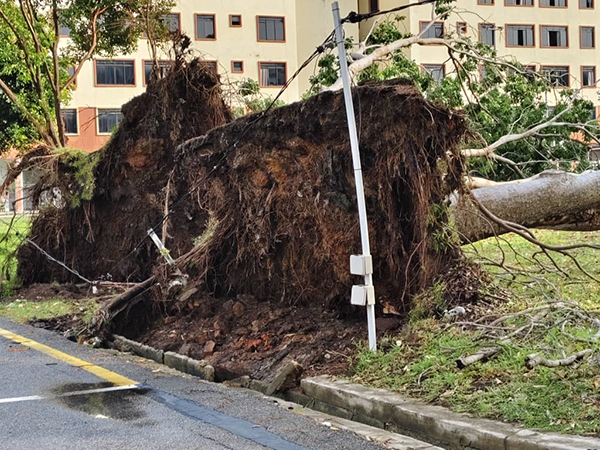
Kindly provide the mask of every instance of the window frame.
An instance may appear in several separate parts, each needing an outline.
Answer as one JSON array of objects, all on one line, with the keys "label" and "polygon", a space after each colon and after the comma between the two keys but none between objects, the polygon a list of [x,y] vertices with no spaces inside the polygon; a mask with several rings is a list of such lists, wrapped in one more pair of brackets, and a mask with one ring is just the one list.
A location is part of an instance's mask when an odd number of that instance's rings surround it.
[{"label": "window frame", "polygon": [[481,2],[484,0],[477,0],[477,5],[486,6],[494,6],[495,4],[495,0],[491,0],[491,3],[485,3]]},{"label": "window frame", "polygon": [[562,85],[558,86],[554,86],[553,84],[552,88],[555,89],[570,88],[571,84],[571,74],[570,65],[541,65],[540,68],[540,74],[545,77],[544,69],[549,68],[562,67],[566,67],[567,69],[567,85],[565,86]]},{"label": "window frame", "polygon": [[[134,59],[94,59],[94,87],[119,88],[126,88],[137,87],[136,60]],[[132,62],[133,76],[133,84],[98,84],[97,61],[107,61],[128,62]]]},{"label": "window frame", "polygon": [[[147,86],[148,85],[148,81],[146,78],[146,70],[145,72],[146,63],[152,63],[155,61],[147,59],[142,59],[142,72],[143,86]],[[175,62],[172,60],[167,60],[161,59],[159,60],[158,61],[159,65],[162,63],[168,63],[172,66]]]},{"label": "window frame", "polygon": [[595,1],[597,0],[592,0],[592,7],[588,8],[585,8],[581,6],[582,0],[578,0],[578,8],[581,10],[591,10],[595,9]]},{"label": "window frame", "polygon": [[496,32],[498,28],[497,28],[495,23],[483,22],[485,23],[479,23],[478,26],[478,42],[483,43],[489,46],[490,45],[486,43],[481,40],[482,34],[482,29],[486,26],[491,26],[493,33],[493,41],[494,41],[493,45],[491,45],[492,49],[497,47],[497,37]]},{"label": "window frame", "polygon": [[[519,24],[512,23],[508,24],[505,24],[505,48],[536,48],[536,36],[535,34],[536,28],[535,24]],[[532,31],[533,44],[530,46],[510,45],[508,37],[509,35],[508,31],[509,27],[531,27]]]},{"label": "window frame", "polygon": [[264,85],[262,78],[262,71],[261,64],[283,64],[285,69],[285,79],[287,82],[288,76],[288,66],[287,61],[258,61],[258,72],[259,84],[260,88],[264,88],[266,89],[270,88],[281,89],[282,85]]},{"label": "window frame", "polygon": [[[240,74],[244,73],[245,65],[243,60],[232,60],[231,63],[231,73],[236,74]],[[242,70],[240,71],[236,71],[235,68],[235,63],[241,63],[242,67]]]},{"label": "window frame", "polygon": [[[597,81],[597,74],[596,76],[597,70],[597,66],[589,66],[585,65],[587,66],[581,66],[580,72],[581,74],[581,87],[584,89],[597,89],[598,84]],[[592,68],[594,72],[594,80],[596,83],[592,85],[585,85],[583,84],[584,80],[583,74],[585,68]]]},{"label": "window frame", "polygon": [[123,120],[122,108],[96,108],[96,134],[99,136],[105,136],[113,134],[113,130],[106,132],[101,132],[100,129],[100,111],[119,111],[122,117],[120,122],[117,124],[117,128]]},{"label": "window frame", "polygon": [[[229,17],[229,27],[232,28],[241,28],[243,25],[243,19],[242,14],[230,14]],[[239,25],[234,25],[232,21],[234,17],[239,17],[240,21]]]},{"label": "window frame", "polygon": [[181,25],[181,13],[179,12],[171,12],[167,14],[166,14],[161,17],[161,19],[166,16],[172,15],[173,16],[178,16],[178,29],[175,31],[171,31],[169,32],[174,33],[176,32],[181,33],[182,28]]},{"label": "window frame", "polygon": [[62,120],[64,125],[64,120],[62,116],[62,112],[70,110],[75,111],[76,127],[76,132],[68,132],[65,125],[64,130],[66,136],[76,136],[80,135],[79,118],[79,111],[77,107],[74,108],[61,108],[61,119]]},{"label": "window frame", "polygon": [[539,7],[542,8],[552,8],[563,9],[567,9],[569,5],[569,4],[568,0],[565,0],[565,6],[556,6],[544,5],[542,4],[543,0],[539,0]]},{"label": "window frame", "polygon": [[[457,21],[456,24],[456,31],[458,35],[466,35],[468,32],[468,26],[467,22],[461,21]],[[462,28],[464,25],[464,31]]]},{"label": "window frame", "polygon": [[[256,30],[257,42],[264,43],[287,43],[287,25],[285,16],[269,15],[256,15]],[[283,40],[260,40],[260,18],[282,19],[283,27]]]},{"label": "window frame", "polygon": [[[423,24],[428,24],[432,22],[432,21],[419,21],[419,34],[421,34],[423,29]],[[445,33],[445,23],[442,21],[433,21],[433,23],[436,24],[441,24],[442,26],[442,38]],[[433,44],[436,45],[443,45],[441,44]],[[434,37],[434,38],[439,39],[438,37]],[[423,36],[423,38],[427,38],[425,37]]]},{"label": "window frame", "polygon": [[[194,16],[194,32],[195,40],[198,41],[216,41],[218,36],[217,33],[217,29],[216,14],[214,13],[195,13]],[[198,21],[198,16],[212,16],[213,20],[214,38],[199,38],[198,35],[198,26],[197,19]]]},{"label": "window frame", "polygon": [[524,5],[508,4],[507,1],[509,0],[504,0],[504,6],[509,7],[515,7],[519,8],[524,7],[534,7],[535,5],[535,0],[531,0],[531,4],[529,5]]},{"label": "window frame", "polygon": [[[539,42],[540,48],[559,49],[566,49],[570,48],[569,26],[567,25],[551,24],[553,25],[544,24],[540,24],[539,27],[540,38]],[[547,27],[554,28],[565,28],[566,30],[567,46],[549,46],[551,45],[545,46],[543,44],[543,29]]]},{"label": "window frame", "polygon": [[421,63],[420,65],[423,71],[429,73],[429,72],[426,67],[427,66],[441,66],[442,68],[442,80],[447,77],[446,76],[446,65],[443,63]]},{"label": "window frame", "polygon": [[[595,26],[584,25],[580,25],[579,28],[580,48],[581,49],[585,49],[587,50],[596,48]],[[592,35],[593,45],[590,47],[583,47],[583,29],[585,28],[591,28],[593,32]]]}]

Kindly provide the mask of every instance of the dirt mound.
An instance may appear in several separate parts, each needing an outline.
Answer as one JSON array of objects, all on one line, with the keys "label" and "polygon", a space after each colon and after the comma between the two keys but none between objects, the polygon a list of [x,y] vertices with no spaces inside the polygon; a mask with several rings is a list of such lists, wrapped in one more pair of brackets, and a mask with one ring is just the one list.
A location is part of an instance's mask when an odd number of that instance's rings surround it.
[{"label": "dirt mound", "polygon": [[[174,68],[165,79],[150,83],[146,92],[123,106],[123,121],[109,143],[98,153],[85,156],[88,160],[79,164],[61,164],[53,175],[56,180],[73,179],[72,186],[78,183],[72,172],[84,164],[93,165],[93,195],[90,200],[82,200],[77,207],[47,208],[33,221],[30,237],[44,249],[91,280],[109,275],[116,280],[141,280],[150,273],[156,258],[152,244],[148,243],[132,257],[115,266],[146,235],[147,229],[162,218],[169,175],[174,161],[173,155],[176,145],[231,120],[231,113],[223,102],[218,78],[207,65],[196,59],[188,65]],[[27,285],[35,282],[74,281],[71,275],[52,263],[30,246],[26,245],[19,250],[19,277]],[[45,177],[46,184],[39,191],[53,187],[52,181]],[[62,191],[71,189],[63,181],[60,185]]]},{"label": "dirt mound", "polygon": [[[213,130],[203,137],[191,140],[179,148],[173,176],[176,198],[197,187],[178,213],[172,217],[173,239],[168,243],[179,257],[178,266],[190,276],[191,285],[218,298],[239,294],[289,305],[334,306],[342,313],[346,308],[350,286],[361,281],[349,274],[349,255],[360,252],[359,228],[353,172],[343,97],[340,93],[324,93],[305,101],[276,109],[257,122],[257,116],[250,116]],[[426,101],[411,84],[399,80],[358,87],[354,93],[358,119],[377,296],[385,305],[399,311],[407,306],[406,300],[426,287],[458,259],[458,243],[449,232],[446,200],[451,192],[459,188],[463,169],[458,147],[466,129],[464,120],[455,113]]]}]

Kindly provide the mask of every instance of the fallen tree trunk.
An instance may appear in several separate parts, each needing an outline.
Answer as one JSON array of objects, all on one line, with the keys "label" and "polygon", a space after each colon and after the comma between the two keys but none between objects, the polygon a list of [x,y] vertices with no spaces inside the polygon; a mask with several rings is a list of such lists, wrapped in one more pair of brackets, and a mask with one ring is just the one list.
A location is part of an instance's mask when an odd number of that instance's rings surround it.
[{"label": "fallen tree trunk", "polygon": [[[531,228],[558,229],[576,231],[590,231],[600,229],[600,171],[588,172],[576,174],[552,170],[524,180],[497,184],[473,190],[472,192],[476,199],[492,213],[503,220]],[[453,211],[457,228],[463,243],[473,242],[507,232],[502,226],[487,220],[468,196],[453,199]]]}]

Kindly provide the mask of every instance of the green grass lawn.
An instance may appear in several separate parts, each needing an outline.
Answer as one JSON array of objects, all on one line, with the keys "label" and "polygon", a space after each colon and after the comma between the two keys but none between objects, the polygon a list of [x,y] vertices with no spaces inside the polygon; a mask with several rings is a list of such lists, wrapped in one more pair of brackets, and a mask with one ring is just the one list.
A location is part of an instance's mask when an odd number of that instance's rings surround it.
[{"label": "green grass lawn", "polygon": [[[400,335],[391,337],[381,343],[384,350],[374,355],[363,347],[351,362],[355,381],[391,390],[478,416],[505,420],[536,429],[583,434],[600,434],[600,357],[600,344],[593,339],[598,330],[580,312],[579,306],[588,310],[600,310],[600,285],[582,273],[568,256],[552,253],[555,264],[535,246],[514,235],[508,235],[499,240],[489,239],[463,249],[474,260],[485,263],[494,280],[487,288],[488,298],[477,305],[466,305],[468,312],[462,322],[489,324],[501,316],[532,308],[549,306],[549,302],[563,302],[555,307],[508,318],[494,327],[486,328],[457,324],[453,320],[443,318],[414,320]],[[555,368],[537,366],[530,370],[524,365],[528,355],[536,353],[549,359],[561,359],[583,349],[593,349],[594,356],[578,364]],[[600,233],[576,233],[541,231],[535,234],[544,242],[555,245],[564,245],[576,242],[600,243]],[[600,252],[589,248],[571,252],[592,276],[600,277],[600,268],[597,263]],[[487,361],[473,364],[461,370],[456,362],[459,357],[472,354],[485,347],[499,347],[499,352]],[[506,335],[520,329],[524,330],[508,340],[500,340],[496,335]]]},{"label": "green grass lawn", "polygon": [[18,286],[18,280],[16,275],[17,263],[15,253],[22,240],[21,238],[16,235],[15,230],[24,235],[28,233],[30,226],[30,218],[25,216],[15,218],[12,224],[12,228],[9,232],[9,225],[12,218],[0,218],[0,295],[3,296],[11,295]]}]

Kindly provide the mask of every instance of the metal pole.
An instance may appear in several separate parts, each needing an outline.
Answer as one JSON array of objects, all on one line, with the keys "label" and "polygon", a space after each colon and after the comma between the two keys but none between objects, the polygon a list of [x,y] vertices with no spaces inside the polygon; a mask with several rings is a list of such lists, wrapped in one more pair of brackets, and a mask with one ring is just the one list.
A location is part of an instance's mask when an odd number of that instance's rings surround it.
[{"label": "metal pole", "polygon": [[[350,81],[347,62],[343,26],[341,20],[339,6],[337,1],[332,4],[334,20],[335,34],[338,48],[341,73],[347,116],[351,146],[354,171],[359,215],[362,250],[364,256],[370,256],[370,250],[367,215],[358,139]],[[370,351],[376,352],[376,347],[375,305],[367,303],[367,316],[369,345]],[[365,275],[365,287],[373,286],[373,281],[372,274],[369,273]]]}]

